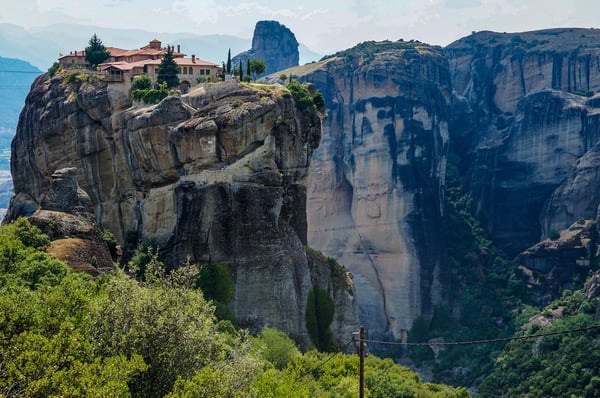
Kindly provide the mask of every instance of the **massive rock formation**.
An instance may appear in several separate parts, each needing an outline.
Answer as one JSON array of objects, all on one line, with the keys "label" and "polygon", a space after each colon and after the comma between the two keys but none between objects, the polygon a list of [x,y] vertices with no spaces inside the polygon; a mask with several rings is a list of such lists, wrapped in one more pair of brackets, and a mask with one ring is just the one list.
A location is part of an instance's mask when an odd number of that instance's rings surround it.
[{"label": "massive rock formation", "polygon": [[373,335],[388,335],[401,339],[418,316],[429,317],[443,294],[441,286],[445,265],[445,249],[441,231],[442,193],[448,147],[448,129],[451,92],[448,65],[440,49],[415,42],[368,42],[323,61],[291,70],[302,79],[314,83],[326,98],[328,116],[320,147],[314,152],[308,195],[309,244],[346,265],[354,275],[361,320]]},{"label": "massive rock formation", "polygon": [[[155,106],[133,105],[127,95],[113,89],[92,73],[62,71],[52,78],[45,74],[35,82],[22,113],[12,148],[12,169],[17,195],[11,206],[11,218],[30,215],[38,208],[57,201],[45,201],[55,170],[70,167],[77,178],[99,225],[112,231],[122,242],[126,235],[141,240],[152,238],[158,242],[161,258],[172,268],[186,262],[223,262],[229,265],[235,284],[234,298],[231,307],[241,325],[252,328],[268,325],[285,330],[305,348],[309,345],[304,316],[309,290],[315,286],[327,288],[338,307],[338,316],[332,326],[340,340],[345,341],[357,324],[353,288],[346,275],[332,275],[326,263],[309,266],[306,253],[306,175],[313,150],[318,146],[321,132],[321,118],[298,112],[286,87],[252,88],[232,83],[221,83],[200,87],[186,95],[168,97]],[[315,271],[322,277],[310,280]]]},{"label": "massive rock formation", "polygon": [[596,234],[595,223],[580,221],[572,225],[567,229],[549,238],[542,241],[523,252],[516,259],[516,275],[525,282],[525,287],[530,296],[537,305],[544,306],[561,296],[563,289],[579,289],[590,271],[590,259],[593,255]]},{"label": "massive rock formation", "polygon": [[574,170],[579,161],[596,144],[599,135],[597,99],[587,100],[589,96],[600,90],[600,51],[597,46],[600,32],[592,29],[555,29],[515,34],[479,32],[451,44],[445,49],[450,65],[456,105],[453,109],[453,119],[458,121],[452,128],[453,148],[463,156],[463,167],[468,170],[471,191],[478,204],[479,214],[489,221],[487,226],[495,241],[510,255],[514,255],[548,236],[549,231],[565,229],[580,217],[592,219],[599,201],[591,186],[577,198],[571,193],[571,201],[578,201],[576,206],[562,203],[561,199],[570,188],[563,186],[562,193],[553,193]]},{"label": "massive rock formation", "polygon": [[[600,202],[598,162],[600,130],[600,69],[599,30],[560,29],[516,34],[478,32],[443,49],[414,42],[366,42],[327,59],[285,71],[315,84],[325,97],[328,116],[320,147],[316,149],[321,124],[297,111],[283,88],[255,89],[229,84],[207,86],[182,97],[169,97],[154,107],[132,106],[129,99],[92,77],[43,77],[32,87],[13,148],[12,166],[17,196],[11,208],[12,216],[33,213],[42,203],[55,170],[75,166],[81,188],[87,193],[98,223],[123,239],[126,235],[157,238],[163,258],[174,267],[189,258],[198,262],[220,261],[229,263],[237,286],[232,308],[244,326],[267,324],[282,328],[301,341],[307,341],[303,318],[308,289],[326,287],[341,308],[332,329],[346,337],[355,323],[352,310],[358,300],[361,319],[373,335],[403,338],[417,317],[429,318],[443,298],[447,272],[442,208],[447,156],[452,149],[467,187],[494,242],[513,257],[530,247],[518,260],[522,275],[540,302],[571,284],[572,275],[583,275],[593,253],[594,229],[576,233],[577,239],[539,241],[571,226],[578,219],[595,219]],[[259,22],[252,55],[266,59],[269,72],[297,64],[297,59],[278,64],[257,53],[259,49],[281,48],[281,33],[269,34],[273,22]],[[307,242],[345,265],[354,273],[355,295],[347,275],[320,265],[303,250]],[[283,45],[286,55],[297,54],[297,43],[289,31]],[[543,271],[559,284],[537,285],[533,278]],[[307,183],[307,168],[312,155],[311,173]]]},{"label": "massive rock formation", "polygon": [[294,34],[290,29],[276,21],[260,21],[256,24],[253,36],[251,49],[241,53],[232,58],[232,66],[237,67],[241,60],[244,71],[246,70],[246,61],[249,59],[261,58],[266,62],[266,71],[262,74],[256,76],[259,77],[295,66],[299,65],[299,53],[298,48],[299,44],[296,39]]}]

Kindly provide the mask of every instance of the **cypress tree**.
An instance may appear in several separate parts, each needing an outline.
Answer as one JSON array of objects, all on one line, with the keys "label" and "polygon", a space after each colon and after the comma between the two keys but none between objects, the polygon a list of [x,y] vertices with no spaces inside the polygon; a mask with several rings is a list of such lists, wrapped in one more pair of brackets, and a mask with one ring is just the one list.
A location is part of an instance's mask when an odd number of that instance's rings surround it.
[{"label": "cypress tree", "polygon": [[168,88],[177,87],[180,83],[178,78],[179,68],[173,57],[173,48],[170,46],[168,46],[167,52],[164,56],[159,66],[157,80],[158,83],[166,82]]},{"label": "cypress tree", "polygon": [[246,62],[246,73],[247,75],[251,75],[251,68],[250,59],[247,59]]},{"label": "cypress tree", "polygon": [[239,66],[239,72],[240,82],[243,78],[243,70],[242,61],[240,57]]},{"label": "cypress tree", "polygon": [[228,53],[227,62],[226,66],[226,70],[227,74],[231,74],[232,67],[231,56],[231,51],[229,48]]},{"label": "cypress tree", "polygon": [[109,58],[110,54],[106,49],[102,42],[95,33],[94,33],[89,42],[89,46],[85,48],[85,53],[86,61],[90,63],[91,66],[95,68],[98,65],[102,63]]}]

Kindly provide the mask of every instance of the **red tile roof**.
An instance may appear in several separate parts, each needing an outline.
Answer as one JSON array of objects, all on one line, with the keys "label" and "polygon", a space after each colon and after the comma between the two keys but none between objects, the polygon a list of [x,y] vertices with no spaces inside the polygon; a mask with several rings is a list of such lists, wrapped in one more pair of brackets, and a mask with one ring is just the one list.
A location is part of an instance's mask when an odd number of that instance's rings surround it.
[{"label": "red tile roof", "polygon": [[[180,66],[196,66],[217,67],[221,67],[221,65],[216,64],[196,58],[195,59],[189,58],[174,58],[174,61]],[[148,65],[158,65],[163,61],[160,59],[151,60],[141,61],[139,62],[144,62]]]}]

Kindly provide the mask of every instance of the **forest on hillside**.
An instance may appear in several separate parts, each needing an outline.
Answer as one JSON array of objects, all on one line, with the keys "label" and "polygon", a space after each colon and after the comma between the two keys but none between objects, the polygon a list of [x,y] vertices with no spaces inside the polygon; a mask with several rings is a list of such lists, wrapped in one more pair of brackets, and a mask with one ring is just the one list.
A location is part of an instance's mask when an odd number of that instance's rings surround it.
[{"label": "forest on hillside", "polygon": [[[256,337],[236,328],[231,321],[215,317],[215,307],[198,286],[202,285],[202,272],[191,264],[169,274],[150,249],[145,256],[136,254],[145,258],[142,278],[133,277],[138,268],[129,274],[120,269],[94,279],[83,273],[69,269],[66,265],[43,250],[50,244],[49,238],[24,218],[0,228],[0,305],[3,309],[0,319],[0,396],[46,397],[51,396],[72,397],[91,396],[140,397],[358,397],[358,355],[312,351],[302,354],[291,339],[278,330],[266,328]],[[365,383],[368,397],[468,397],[465,389],[422,382],[418,375],[390,360],[369,356],[365,365]]]}]

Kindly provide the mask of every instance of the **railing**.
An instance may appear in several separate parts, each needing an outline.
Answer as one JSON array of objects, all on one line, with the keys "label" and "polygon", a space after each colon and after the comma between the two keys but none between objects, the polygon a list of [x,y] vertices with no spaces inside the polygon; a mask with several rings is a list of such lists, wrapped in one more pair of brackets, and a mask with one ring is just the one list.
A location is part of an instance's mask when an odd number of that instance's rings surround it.
[{"label": "railing", "polygon": [[104,82],[124,82],[124,78],[123,75],[105,74]]}]

